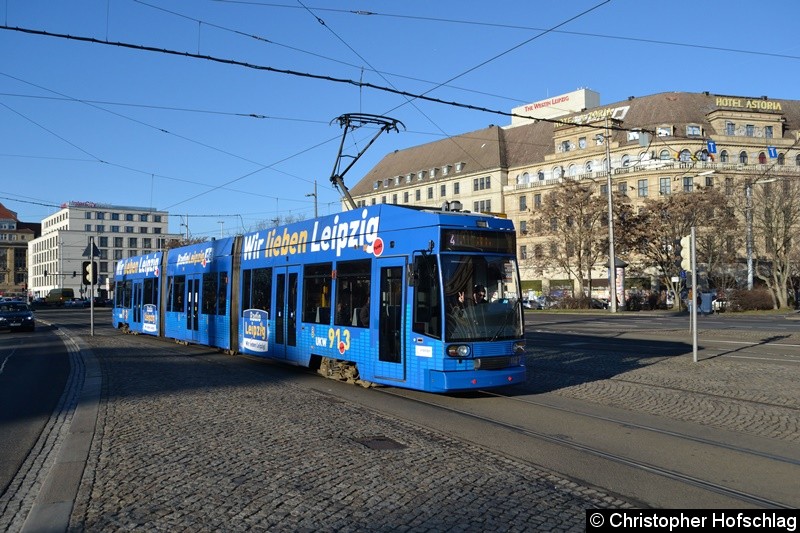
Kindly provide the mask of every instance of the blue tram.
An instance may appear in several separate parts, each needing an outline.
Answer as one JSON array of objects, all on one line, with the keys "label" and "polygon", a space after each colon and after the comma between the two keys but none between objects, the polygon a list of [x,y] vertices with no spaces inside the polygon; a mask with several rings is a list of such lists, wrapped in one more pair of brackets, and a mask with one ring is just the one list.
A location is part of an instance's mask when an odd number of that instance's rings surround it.
[{"label": "blue tram", "polygon": [[487,215],[381,204],[306,221],[122,260],[116,265],[113,325],[131,332],[156,335],[316,369],[326,377],[437,392],[481,389],[525,382],[526,375],[520,282],[515,253],[515,233],[511,221]]}]

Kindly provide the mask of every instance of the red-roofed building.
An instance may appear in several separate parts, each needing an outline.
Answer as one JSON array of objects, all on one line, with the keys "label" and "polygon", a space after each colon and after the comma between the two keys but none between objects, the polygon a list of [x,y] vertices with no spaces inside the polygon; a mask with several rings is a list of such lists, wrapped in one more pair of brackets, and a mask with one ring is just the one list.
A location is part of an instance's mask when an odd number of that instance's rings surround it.
[{"label": "red-roofed building", "polygon": [[27,283],[28,263],[27,254],[29,242],[39,236],[41,229],[41,225],[36,223],[25,223],[18,220],[17,213],[0,204],[0,296],[27,296],[28,287]]}]

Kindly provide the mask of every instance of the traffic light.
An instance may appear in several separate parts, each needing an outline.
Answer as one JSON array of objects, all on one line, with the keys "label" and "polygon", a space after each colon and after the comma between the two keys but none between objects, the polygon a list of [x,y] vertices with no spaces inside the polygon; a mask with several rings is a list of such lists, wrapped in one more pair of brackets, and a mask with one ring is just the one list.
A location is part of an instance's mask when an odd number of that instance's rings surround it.
[{"label": "traffic light", "polygon": [[90,261],[84,261],[82,267],[83,265],[82,276],[82,283],[85,285],[93,285],[97,283],[97,263]]},{"label": "traffic light", "polygon": [[691,236],[687,235],[680,239],[680,253],[681,261],[680,266],[683,270],[687,271],[691,271]]}]

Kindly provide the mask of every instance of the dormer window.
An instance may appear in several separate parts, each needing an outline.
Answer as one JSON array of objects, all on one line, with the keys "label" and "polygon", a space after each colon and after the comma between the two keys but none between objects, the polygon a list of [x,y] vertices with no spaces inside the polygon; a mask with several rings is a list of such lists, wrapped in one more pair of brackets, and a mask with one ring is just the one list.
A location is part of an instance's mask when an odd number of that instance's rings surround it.
[{"label": "dormer window", "polygon": [[687,125],[686,128],[686,132],[687,136],[701,136],[701,130],[700,126],[696,125]]},{"label": "dormer window", "polygon": [[437,173],[438,169],[434,167],[429,170],[429,174],[431,178],[435,178]]},{"label": "dormer window", "polygon": [[450,171],[451,167],[451,165],[446,165],[442,167],[442,175],[448,175]]},{"label": "dormer window", "polygon": [[[405,178],[405,183],[411,183],[412,179],[412,178],[411,174],[407,174]],[[399,176],[398,177],[399,179]]]},{"label": "dormer window", "polygon": [[376,181],[375,183],[374,181],[373,188],[374,190],[379,188],[380,186],[380,181]]},{"label": "dormer window", "polygon": [[672,128],[669,126],[661,126],[657,128],[657,136],[662,137],[668,136],[672,136]]},{"label": "dormer window", "polygon": [[418,170],[417,175],[418,180],[420,180],[424,179],[426,175],[426,171],[419,171]]},{"label": "dormer window", "polygon": [[640,136],[640,132],[638,131],[628,131],[627,134],[627,139],[628,141],[632,141],[639,140]]},{"label": "dormer window", "polygon": [[459,162],[455,164],[456,172],[460,172],[463,170],[465,163],[466,162]]}]

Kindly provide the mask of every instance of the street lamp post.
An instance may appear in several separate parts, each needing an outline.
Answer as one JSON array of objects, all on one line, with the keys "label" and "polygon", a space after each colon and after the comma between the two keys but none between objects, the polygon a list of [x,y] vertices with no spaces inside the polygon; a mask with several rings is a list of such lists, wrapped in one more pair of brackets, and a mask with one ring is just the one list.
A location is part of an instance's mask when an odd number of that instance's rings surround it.
[{"label": "street lamp post", "polygon": [[315,179],[314,184],[314,191],[315,192],[304,195],[307,197],[314,197],[314,217],[318,219],[318,203],[317,186],[317,182]]},{"label": "street lamp post", "polygon": [[610,275],[609,279],[610,289],[609,293],[610,305],[610,311],[615,314],[618,309],[616,287],[616,272],[615,249],[613,214],[612,187],[610,147],[610,139],[608,123],[608,117],[606,117],[605,147],[606,155],[607,187],[608,218],[609,256],[609,271]]}]

